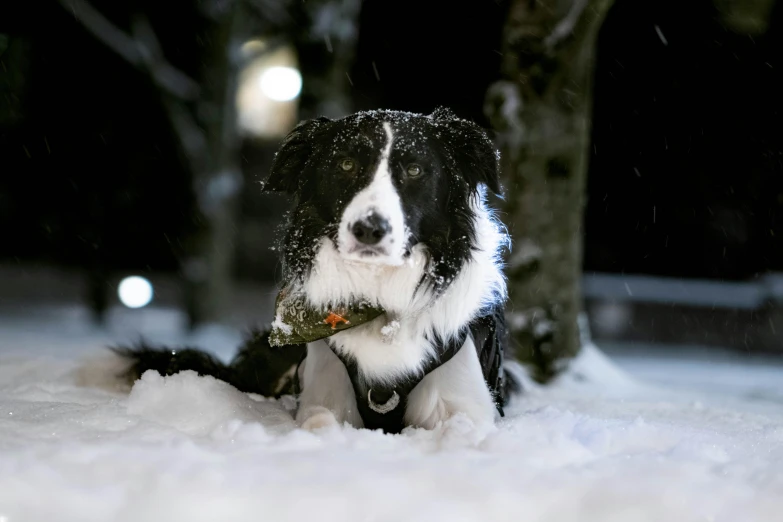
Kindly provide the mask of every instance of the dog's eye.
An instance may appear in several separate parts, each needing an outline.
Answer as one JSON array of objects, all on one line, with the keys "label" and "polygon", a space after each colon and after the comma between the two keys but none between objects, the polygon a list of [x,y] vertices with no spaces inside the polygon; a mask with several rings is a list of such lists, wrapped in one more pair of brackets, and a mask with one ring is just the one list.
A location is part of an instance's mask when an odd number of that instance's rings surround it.
[{"label": "dog's eye", "polygon": [[339,164],[339,169],[345,172],[350,172],[354,170],[356,166],[356,162],[353,159],[347,158],[343,159]]},{"label": "dog's eye", "polygon": [[418,165],[414,164],[412,164],[407,167],[406,171],[408,176],[414,178],[419,176],[423,173],[423,169]]}]

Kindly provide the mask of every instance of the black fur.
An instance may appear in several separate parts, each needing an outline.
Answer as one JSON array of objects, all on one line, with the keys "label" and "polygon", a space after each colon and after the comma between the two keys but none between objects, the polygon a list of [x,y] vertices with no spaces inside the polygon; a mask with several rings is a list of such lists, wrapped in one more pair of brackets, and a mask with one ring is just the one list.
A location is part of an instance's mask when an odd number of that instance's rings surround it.
[{"label": "black fur", "polygon": [[147,370],[154,370],[165,376],[172,375],[185,370],[192,370],[201,375],[209,375],[226,382],[246,393],[254,393],[269,397],[277,397],[294,392],[295,376],[291,369],[296,367],[305,353],[305,345],[293,345],[282,347],[271,347],[268,341],[269,331],[252,331],[229,364],[225,364],[206,352],[188,347],[176,348],[151,346],[143,342],[131,347],[115,347],[111,348],[115,353],[133,362],[126,373],[119,377],[131,384]]}]

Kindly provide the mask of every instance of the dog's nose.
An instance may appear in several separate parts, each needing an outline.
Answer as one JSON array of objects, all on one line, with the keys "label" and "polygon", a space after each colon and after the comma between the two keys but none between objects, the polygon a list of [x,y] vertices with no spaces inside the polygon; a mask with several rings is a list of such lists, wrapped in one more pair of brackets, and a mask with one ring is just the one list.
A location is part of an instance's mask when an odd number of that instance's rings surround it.
[{"label": "dog's nose", "polygon": [[374,245],[380,242],[383,237],[391,231],[391,226],[388,220],[376,213],[371,213],[366,218],[356,221],[351,227],[351,231],[358,241],[367,245]]}]

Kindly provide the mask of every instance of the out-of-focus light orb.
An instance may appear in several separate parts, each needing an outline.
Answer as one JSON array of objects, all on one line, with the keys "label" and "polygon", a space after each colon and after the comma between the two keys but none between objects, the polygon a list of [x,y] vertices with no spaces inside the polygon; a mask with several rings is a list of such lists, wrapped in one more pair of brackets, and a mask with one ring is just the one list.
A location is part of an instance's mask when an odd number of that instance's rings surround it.
[{"label": "out-of-focus light orb", "polygon": [[153,297],[153,288],[150,282],[145,278],[138,276],[130,276],[123,279],[118,286],[118,295],[121,302],[129,308],[140,308],[145,306],[151,302]]},{"label": "out-of-focus light orb", "polygon": [[[270,47],[265,44],[262,51],[258,42],[250,40],[247,44],[243,55],[245,62],[240,72],[238,87],[236,94],[237,122],[238,129],[242,135],[253,139],[280,140],[298,123],[298,103],[303,85],[299,70],[296,49],[291,45],[282,44]],[[271,90],[276,99],[267,94],[266,90]],[[289,85],[288,92],[280,88]],[[280,102],[280,98],[287,98],[294,97]]]},{"label": "out-of-focus light orb", "polygon": [[246,42],[241,46],[240,50],[244,57],[251,57],[262,52],[266,49],[267,45],[263,40],[259,39],[253,39]]},{"label": "out-of-focus light orb", "polygon": [[596,329],[601,335],[616,337],[619,336],[631,326],[633,318],[633,309],[628,303],[606,302],[598,305],[594,311],[594,321]]},{"label": "out-of-focus light orb", "polygon": [[293,67],[275,66],[267,69],[262,72],[260,79],[260,86],[263,93],[271,99],[277,101],[288,101],[297,97],[301,91],[302,85],[302,78],[300,72]]}]

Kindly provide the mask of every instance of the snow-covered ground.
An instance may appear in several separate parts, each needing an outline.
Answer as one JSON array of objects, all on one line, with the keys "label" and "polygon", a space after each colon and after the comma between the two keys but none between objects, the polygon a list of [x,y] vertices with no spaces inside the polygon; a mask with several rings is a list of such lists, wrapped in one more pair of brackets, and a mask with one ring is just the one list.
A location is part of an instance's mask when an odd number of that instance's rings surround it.
[{"label": "snow-covered ground", "polygon": [[[339,521],[535,521],[558,522],[716,521],[739,522],[783,520],[783,366],[726,359],[710,362],[646,356],[615,356],[616,367],[592,347],[584,353],[569,376],[547,389],[531,388],[493,432],[480,433],[459,417],[432,431],[412,429],[396,436],[348,428],[312,433],[296,430],[288,411],[292,404],[243,395],[224,383],[187,373],[165,378],[148,372],[128,394],[85,385],[84,360],[96,360],[106,343],[125,339],[138,329],[153,341],[178,342],[180,317],[173,311],[151,309],[135,313],[115,311],[108,331],[97,331],[85,323],[83,310],[61,307],[35,317],[7,313],[0,317],[0,522],[45,521]],[[209,331],[192,340],[228,357],[239,335],[232,331]]]}]

